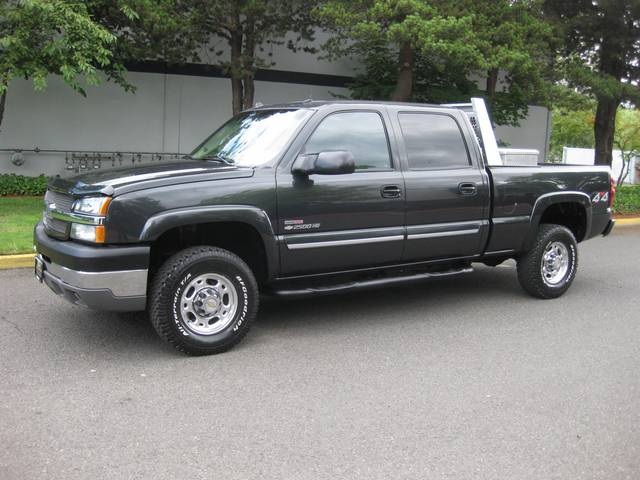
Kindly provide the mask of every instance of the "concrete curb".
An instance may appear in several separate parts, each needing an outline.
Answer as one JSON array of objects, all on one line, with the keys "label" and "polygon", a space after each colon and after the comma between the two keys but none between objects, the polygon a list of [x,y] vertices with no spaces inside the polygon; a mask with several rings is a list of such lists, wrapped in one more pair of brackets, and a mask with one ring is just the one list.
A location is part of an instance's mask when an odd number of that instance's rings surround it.
[{"label": "concrete curb", "polygon": [[623,226],[640,225],[640,217],[634,217],[632,218],[622,218],[616,219],[616,223],[614,229],[619,226]]},{"label": "concrete curb", "polygon": [[[33,267],[35,254],[31,253],[30,254],[8,255],[0,255],[0,270],[19,268],[29,268]],[[640,217],[635,217],[631,218],[626,218],[616,219],[616,224],[614,228],[629,226],[640,225]]]},{"label": "concrete curb", "polygon": [[0,255],[0,270],[7,269],[33,267],[35,254],[31,253],[30,254],[8,255]]}]

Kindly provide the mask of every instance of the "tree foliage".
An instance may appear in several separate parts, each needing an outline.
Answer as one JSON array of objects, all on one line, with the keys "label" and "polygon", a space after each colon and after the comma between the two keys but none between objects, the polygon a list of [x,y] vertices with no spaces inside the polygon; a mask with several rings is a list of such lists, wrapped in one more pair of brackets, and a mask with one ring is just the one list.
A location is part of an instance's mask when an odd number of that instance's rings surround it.
[{"label": "tree foliage", "polygon": [[543,18],[542,3],[538,0],[494,0],[486,2],[472,0],[456,1],[457,6],[472,15],[474,39],[482,55],[481,69],[478,73],[486,77],[486,98],[492,110],[494,123],[515,125],[527,115],[527,106],[531,103],[546,104],[548,100],[549,79],[551,75],[550,53],[555,41],[553,27]]},{"label": "tree foliage", "polygon": [[174,0],[87,0],[86,3],[93,17],[117,36],[113,49],[114,57],[121,62],[145,60],[157,60],[169,63],[179,63],[199,59],[198,55],[202,38],[193,31],[193,25],[198,17],[197,10],[192,1]]},{"label": "tree foliage", "polygon": [[[451,102],[478,89],[468,80],[473,73],[481,73],[487,77],[487,97],[492,108],[494,120],[498,123],[516,124],[526,113],[526,105],[533,100],[544,101],[546,84],[543,80],[548,64],[548,53],[552,37],[552,28],[542,20],[540,4],[537,0],[497,0],[490,2],[480,2],[469,0],[442,0],[427,2],[419,0],[333,0],[325,2],[317,11],[319,19],[326,28],[333,30],[336,34],[324,47],[330,58],[349,54],[362,59],[366,71],[358,77],[353,89],[354,95],[371,98],[375,95],[402,101],[415,100],[439,101],[446,92]],[[504,75],[500,86],[500,74]]]},{"label": "tree foliage", "polygon": [[551,136],[549,158],[555,162],[560,162],[562,159],[564,147],[586,148],[594,148],[594,143],[593,126],[595,118],[594,110],[586,109],[575,110],[563,108],[555,108],[552,112],[552,119]]},{"label": "tree foliage", "polygon": [[548,17],[555,21],[563,36],[559,67],[565,79],[573,85],[597,99],[596,115],[594,125],[596,157],[596,163],[611,165],[614,142],[616,112],[621,102],[640,103],[640,91],[637,86],[640,79],[640,3],[636,0],[545,0],[545,7]]},{"label": "tree foliage", "polygon": [[47,84],[47,76],[51,74],[60,76],[68,85],[85,96],[84,85],[100,83],[100,71],[126,88],[131,87],[124,78],[122,65],[114,60],[112,49],[117,39],[108,29],[94,21],[85,2],[69,0],[9,0],[0,3],[0,123],[2,120],[7,91],[10,81],[14,78],[31,79],[36,90],[43,90]]},{"label": "tree foliage", "polygon": [[[163,59],[178,61],[190,58],[199,61],[206,58],[208,64],[215,64],[231,77],[233,114],[253,105],[255,89],[254,83],[256,73],[259,69],[274,66],[269,46],[286,44],[290,49],[307,48],[305,41],[313,38],[313,30],[310,16],[311,8],[318,2],[306,0],[180,0],[176,1],[160,0],[158,8],[164,12],[158,22],[157,32],[140,34],[135,38],[133,33],[128,34],[132,44],[137,46],[144,58],[149,58],[149,53]],[[157,43],[154,38],[163,37],[171,41]],[[153,46],[168,44],[163,50]]]},{"label": "tree foliage", "polygon": [[617,183],[618,185],[622,185],[629,173],[632,158],[640,158],[640,110],[623,108],[618,111],[616,121],[616,127],[614,141],[614,147],[620,151],[623,164]]},{"label": "tree foliage", "polygon": [[[552,161],[561,162],[564,147],[595,148],[594,126],[596,119],[597,102],[588,96],[579,94],[568,88],[557,89],[555,96],[555,107],[552,112],[552,124],[550,148],[550,157]],[[615,133],[613,142],[614,148],[620,151],[623,167],[616,181],[620,186],[628,175],[631,161],[634,157],[640,157],[640,110],[631,108],[619,108],[615,120]]]},{"label": "tree foliage", "polygon": [[480,59],[480,54],[471,38],[471,18],[467,16],[455,16],[436,4],[417,0],[331,0],[326,2],[316,11],[322,25],[336,33],[323,47],[330,58],[348,55],[364,59],[365,65],[373,70],[365,72],[373,85],[379,80],[370,74],[379,72],[381,57],[390,71],[384,76],[395,78],[395,84],[390,96],[392,100],[407,101],[413,98],[416,64],[428,64],[443,72],[447,66],[477,64]]}]

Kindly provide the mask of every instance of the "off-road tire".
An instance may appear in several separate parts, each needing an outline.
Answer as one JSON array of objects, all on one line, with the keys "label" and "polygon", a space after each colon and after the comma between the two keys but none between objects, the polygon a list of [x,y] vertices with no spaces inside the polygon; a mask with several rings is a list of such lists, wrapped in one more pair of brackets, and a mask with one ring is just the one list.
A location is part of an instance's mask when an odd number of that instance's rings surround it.
[{"label": "off-road tire", "polygon": [[[207,246],[199,246],[185,249],[175,254],[165,261],[152,280],[147,310],[152,324],[159,336],[180,351],[192,355],[206,355],[224,352],[238,343],[247,333],[257,313],[259,304],[259,292],[255,278],[251,270],[240,257],[224,249]],[[197,334],[188,325],[189,320],[181,308],[183,293],[199,275],[221,275],[235,288],[237,301],[236,312],[230,318],[228,326],[214,334]]]},{"label": "off-road tire", "polygon": [[[526,292],[535,297],[545,299],[557,298],[566,292],[575,278],[578,265],[578,256],[577,243],[572,232],[564,226],[553,224],[541,224],[532,249],[518,259],[517,266],[518,279],[521,286]],[[558,242],[565,246],[568,253],[568,269],[562,278],[554,285],[550,285],[543,277],[543,257],[546,251],[554,242]]]}]

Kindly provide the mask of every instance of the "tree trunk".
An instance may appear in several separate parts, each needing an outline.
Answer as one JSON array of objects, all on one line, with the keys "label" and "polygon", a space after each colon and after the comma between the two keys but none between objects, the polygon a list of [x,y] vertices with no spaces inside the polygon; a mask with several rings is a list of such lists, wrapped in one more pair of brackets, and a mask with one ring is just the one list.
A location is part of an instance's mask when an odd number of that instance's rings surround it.
[{"label": "tree trunk", "polygon": [[244,94],[243,105],[243,109],[251,108],[254,106],[255,84],[253,75],[246,75],[243,80]]},{"label": "tree trunk", "polygon": [[5,88],[0,96],[0,125],[1,127],[2,123],[4,115],[6,100],[7,91],[5,86]]},{"label": "tree trunk", "polygon": [[[615,131],[615,121],[617,109],[622,100],[620,92],[607,91],[596,95],[597,105],[594,129],[595,143],[595,165],[612,165],[612,155]],[[614,29],[606,32],[600,44],[600,55],[598,68],[599,72],[611,77],[619,83],[623,76],[626,66],[625,54],[622,50],[623,44],[619,35],[619,29]],[[624,18],[624,9],[625,2],[611,2],[602,22],[615,24]]]},{"label": "tree trunk", "polygon": [[243,66],[243,85],[244,89],[243,108],[246,109],[253,107],[254,103],[255,88],[254,77],[254,72],[255,68],[254,64],[255,48],[255,23],[253,17],[248,16],[245,22],[244,37]]},{"label": "tree trunk", "polygon": [[244,95],[244,91],[242,79],[235,78],[231,78],[232,90],[232,105],[233,115],[236,115],[242,111],[242,104]]},{"label": "tree trunk", "polygon": [[620,100],[616,98],[612,98],[598,97],[598,101],[594,126],[595,146],[595,165],[612,165],[612,154],[614,141],[616,113]]},{"label": "tree trunk", "polygon": [[625,152],[621,152],[622,162],[623,160],[623,165],[617,180],[616,185],[618,187],[620,187],[629,174],[631,161],[633,155],[625,154]]},{"label": "tree trunk", "polygon": [[232,34],[230,44],[231,42],[231,65],[230,72],[232,88],[232,101],[233,115],[238,114],[243,108],[244,91],[242,79],[242,33],[237,31]]},{"label": "tree trunk", "polygon": [[493,123],[493,108],[495,103],[496,97],[496,91],[498,88],[498,76],[501,72],[497,68],[493,68],[487,72],[487,86],[486,90],[487,96],[487,106],[489,110],[489,116]]},{"label": "tree trunk", "polygon": [[487,74],[486,87],[486,92],[488,104],[490,111],[494,110],[493,109],[495,100],[498,81],[499,71],[496,67],[492,69],[488,70]]},{"label": "tree trunk", "polygon": [[235,11],[231,23],[232,25],[229,42],[230,46],[230,65],[229,73],[231,78],[232,90],[232,103],[233,115],[237,115],[243,108],[244,91],[242,79],[242,61],[243,35],[239,11]]},{"label": "tree trunk", "polygon": [[398,74],[396,86],[391,98],[394,101],[408,101],[412,98],[413,77],[413,73],[415,61],[415,53],[412,46],[409,42],[406,42],[401,45],[399,55],[399,59]]}]

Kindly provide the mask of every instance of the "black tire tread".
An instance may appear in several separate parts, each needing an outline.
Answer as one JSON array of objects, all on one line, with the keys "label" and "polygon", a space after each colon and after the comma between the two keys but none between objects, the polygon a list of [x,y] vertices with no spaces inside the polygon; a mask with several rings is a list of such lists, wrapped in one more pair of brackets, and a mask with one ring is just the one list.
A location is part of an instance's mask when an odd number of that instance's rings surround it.
[{"label": "black tire tread", "polygon": [[[217,247],[207,246],[198,246],[185,249],[175,254],[167,260],[156,273],[152,281],[150,290],[151,294],[148,304],[148,314],[151,322],[158,335],[180,352],[190,355],[207,355],[221,353],[230,349],[242,340],[249,330],[255,315],[247,315],[237,334],[232,337],[226,342],[215,347],[204,349],[191,346],[185,346],[177,337],[170,325],[170,321],[164,313],[167,309],[167,301],[170,297],[165,293],[168,286],[174,282],[177,276],[186,266],[199,260],[209,259],[213,257],[226,260],[245,271],[245,277],[256,293],[259,287],[251,270],[241,258],[229,251]],[[255,301],[260,301],[257,294]],[[258,309],[257,303],[254,312]]]},{"label": "black tire tread", "polygon": [[559,297],[568,289],[572,282],[578,267],[578,260],[577,249],[573,267],[573,275],[565,285],[561,288],[553,290],[546,286],[542,280],[540,273],[540,260],[544,250],[550,238],[559,235],[569,235],[573,242],[574,246],[576,245],[575,239],[572,232],[567,228],[561,225],[553,224],[541,224],[538,231],[534,246],[517,260],[517,274],[520,285],[529,294],[537,298],[546,299],[550,299]]}]

